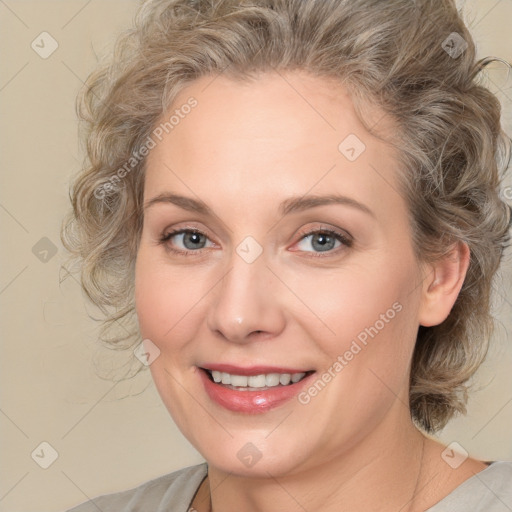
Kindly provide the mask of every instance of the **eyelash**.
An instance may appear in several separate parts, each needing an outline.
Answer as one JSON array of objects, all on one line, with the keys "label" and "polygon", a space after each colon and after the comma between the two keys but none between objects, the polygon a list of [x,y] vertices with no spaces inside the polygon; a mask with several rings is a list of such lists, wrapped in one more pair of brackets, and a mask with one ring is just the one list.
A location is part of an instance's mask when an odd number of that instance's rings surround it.
[{"label": "eyelash", "polygon": [[[195,228],[182,228],[163,234],[159,240],[159,244],[167,245],[166,249],[176,254],[184,256],[198,256],[203,249],[185,251],[171,247],[167,242],[175,235],[186,233],[194,233],[202,235],[208,238],[206,234]],[[300,237],[299,242],[308,236],[319,234],[324,234],[332,236],[339,241],[346,247],[350,248],[353,244],[352,240],[340,232],[329,228],[323,228],[298,233]],[[309,254],[309,257],[328,257],[339,252],[340,247],[335,250],[325,251],[326,255],[325,256],[320,252],[303,251]]]},{"label": "eyelash", "polygon": [[182,228],[164,234],[159,238],[159,243],[167,246],[166,249],[173,253],[184,256],[195,256],[201,253],[202,249],[194,251],[191,250],[185,251],[173,248],[167,243],[173,236],[184,233],[196,233],[201,235],[208,236],[206,234],[197,229],[193,228]]}]

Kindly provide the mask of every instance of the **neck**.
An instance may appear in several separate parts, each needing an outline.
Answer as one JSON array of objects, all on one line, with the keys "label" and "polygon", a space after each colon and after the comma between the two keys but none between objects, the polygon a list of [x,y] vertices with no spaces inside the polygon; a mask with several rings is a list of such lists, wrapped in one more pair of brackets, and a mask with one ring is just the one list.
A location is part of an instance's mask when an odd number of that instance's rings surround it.
[{"label": "neck", "polygon": [[241,510],[255,512],[318,510],[329,512],[378,510],[382,512],[399,510],[406,512],[417,510],[415,503],[418,491],[422,483],[422,468],[425,437],[408,421],[401,430],[396,428],[396,423],[385,426],[363,439],[347,451],[319,465],[286,475],[273,475],[268,471],[268,478],[254,478],[227,473],[213,466],[209,466],[209,483],[212,512],[232,512]]}]

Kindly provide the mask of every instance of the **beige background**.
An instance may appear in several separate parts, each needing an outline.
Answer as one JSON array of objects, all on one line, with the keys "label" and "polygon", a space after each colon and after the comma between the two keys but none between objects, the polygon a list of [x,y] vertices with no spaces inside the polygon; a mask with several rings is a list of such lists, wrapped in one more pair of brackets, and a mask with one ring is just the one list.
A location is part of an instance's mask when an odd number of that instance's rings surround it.
[{"label": "beige background", "polygon": [[[131,0],[104,0],[30,1],[0,0],[0,41],[2,52],[0,75],[1,168],[0,215],[2,238],[0,293],[2,346],[0,412],[1,452],[0,511],[58,511],[103,493],[130,488],[151,478],[202,460],[178,431],[160,401],[147,370],[132,380],[117,384],[97,376],[93,361],[103,360],[102,369],[120,363],[97,346],[97,326],[86,314],[93,309],[85,303],[76,280],[70,278],[58,283],[65,254],[59,240],[59,225],[68,207],[67,192],[70,176],[77,171],[81,157],[77,141],[74,102],[79,86],[93,68],[97,54],[108,52],[117,33],[131,22],[137,3]],[[495,314],[499,320],[494,347],[488,362],[477,377],[480,390],[471,400],[468,417],[454,420],[440,437],[447,443],[456,440],[471,454],[482,459],[512,459],[512,258],[509,250],[507,262],[497,283]],[[496,55],[512,61],[512,0],[467,0],[465,6],[481,55]],[[490,74],[491,85],[504,103],[507,129],[512,133],[512,80],[499,66]],[[45,60],[30,46],[44,30],[58,42],[58,49]],[[58,452],[58,459],[45,470],[34,461],[43,459],[39,446],[45,440]],[[46,39],[45,49],[50,48],[50,39]]]}]

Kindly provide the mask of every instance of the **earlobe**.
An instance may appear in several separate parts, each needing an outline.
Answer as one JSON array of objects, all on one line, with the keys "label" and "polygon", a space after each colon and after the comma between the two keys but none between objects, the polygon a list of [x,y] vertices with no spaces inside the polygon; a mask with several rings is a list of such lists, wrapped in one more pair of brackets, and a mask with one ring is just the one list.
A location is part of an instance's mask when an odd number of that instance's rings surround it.
[{"label": "earlobe", "polygon": [[426,327],[437,325],[443,322],[448,316],[454,304],[461,289],[469,266],[470,258],[470,253],[469,248],[466,243],[461,242],[457,242],[446,256],[428,266],[425,273],[422,291],[421,303],[419,313],[419,324]]}]

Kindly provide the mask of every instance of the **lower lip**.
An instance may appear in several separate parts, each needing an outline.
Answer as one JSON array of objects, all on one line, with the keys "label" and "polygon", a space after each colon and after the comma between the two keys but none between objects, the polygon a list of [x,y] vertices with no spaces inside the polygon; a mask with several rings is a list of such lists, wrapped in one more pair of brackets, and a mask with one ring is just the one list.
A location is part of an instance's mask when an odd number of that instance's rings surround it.
[{"label": "lower lip", "polygon": [[199,373],[206,391],[211,400],[231,411],[256,414],[265,412],[278,407],[296,396],[313,375],[312,373],[298,382],[284,386],[276,386],[265,390],[257,391],[237,391],[211,381],[205,370],[199,369]]}]

